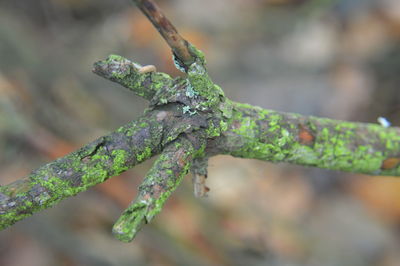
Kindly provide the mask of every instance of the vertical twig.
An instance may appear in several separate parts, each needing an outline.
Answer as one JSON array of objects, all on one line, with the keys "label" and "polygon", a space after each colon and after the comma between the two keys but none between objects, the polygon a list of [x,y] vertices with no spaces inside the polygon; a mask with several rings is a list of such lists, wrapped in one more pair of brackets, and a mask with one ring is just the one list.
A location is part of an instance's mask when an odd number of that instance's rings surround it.
[{"label": "vertical twig", "polygon": [[165,16],[159,7],[151,0],[132,0],[138,7],[147,17],[152,23],[168,44],[172,50],[175,57],[179,60],[182,65],[187,67],[193,63],[195,59],[190,50],[190,46],[188,42],[181,36],[173,25]]}]

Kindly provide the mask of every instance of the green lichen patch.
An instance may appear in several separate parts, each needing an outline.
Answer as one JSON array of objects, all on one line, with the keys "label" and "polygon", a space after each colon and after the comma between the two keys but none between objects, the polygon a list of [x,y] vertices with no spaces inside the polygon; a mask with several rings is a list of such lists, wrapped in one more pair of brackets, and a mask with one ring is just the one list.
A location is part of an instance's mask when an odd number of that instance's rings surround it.
[{"label": "green lichen patch", "polygon": [[151,148],[147,147],[145,147],[143,151],[144,152],[139,153],[136,158],[138,162],[142,162],[147,159],[151,157],[152,153],[152,152]]},{"label": "green lichen patch", "polygon": [[199,93],[195,91],[192,85],[191,84],[190,82],[186,87],[186,90],[185,95],[190,98],[193,98],[199,95]]},{"label": "green lichen patch", "polygon": [[296,114],[281,113],[267,110],[263,111],[255,107],[235,103],[232,119],[228,123],[228,138],[233,139],[226,144],[233,148],[232,155],[240,157],[253,158],[277,162],[284,161],[297,164],[353,172],[389,175],[400,171],[400,165],[395,158],[400,158],[399,146],[400,142],[400,137],[398,129],[384,129],[378,125],[355,123],[310,117],[301,117]]},{"label": "green lichen patch", "polygon": [[153,72],[141,72],[142,66],[123,57],[118,55],[110,55],[106,60],[95,63],[94,66],[93,72],[105,78],[118,83],[134,92],[136,94],[149,100],[151,100],[156,92],[174,85],[171,77],[165,73]]},{"label": "green lichen patch", "polygon": [[[113,158],[112,169],[114,172],[114,174],[118,174],[125,171],[129,169],[126,165],[128,154],[127,150],[119,149],[117,150],[113,150],[111,154],[112,154]],[[149,147],[150,151],[152,150]]]}]

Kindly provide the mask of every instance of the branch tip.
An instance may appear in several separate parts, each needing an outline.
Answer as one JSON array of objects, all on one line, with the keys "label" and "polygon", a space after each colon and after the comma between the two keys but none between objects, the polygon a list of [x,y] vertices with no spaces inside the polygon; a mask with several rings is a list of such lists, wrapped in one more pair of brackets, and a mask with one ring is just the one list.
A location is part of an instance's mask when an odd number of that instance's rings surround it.
[{"label": "branch tip", "polygon": [[191,51],[189,42],[184,39],[178,32],[174,26],[166,17],[158,6],[154,1],[150,0],[132,0],[136,5],[151,22],[170,47],[172,49],[172,53],[177,57],[184,67],[186,69],[195,61],[196,57]]}]

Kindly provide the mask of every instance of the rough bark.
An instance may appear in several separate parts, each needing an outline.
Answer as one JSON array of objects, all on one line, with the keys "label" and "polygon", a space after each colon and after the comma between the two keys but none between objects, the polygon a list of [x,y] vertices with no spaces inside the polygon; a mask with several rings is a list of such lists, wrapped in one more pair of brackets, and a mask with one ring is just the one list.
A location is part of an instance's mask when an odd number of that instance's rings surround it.
[{"label": "rough bark", "polygon": [[240,103],[233,103],[232,118],[229,122],[228,129],[217,142],[216,146],[223,148],[222,153],[229,154],[236,157],[251,158],[273,162],[284,162],[307,166],[375,175],[383,175],[396,176],[400,175],[400,128],[385,128],[377,124],[373,124],[341,121],[291,113],[278,112]]},{"label": "rough bark", "polygon": [[178,186],[183,178],[188,172],[193,160],[193,156],[201,143],[196,140],[191,141],[187,136],[181,136],[175,141],[169,144],[163,151],[145,178],[143,182],[139,187],[139,192],[135,201],[127,208],[113,227],[113,232],[116,237],[122,241],[127,242],[131,241],[143,225],[148,223],[153,219],[156,214],[160,212],[164,204],[171,194]]},{"label": "rough bark", "polygon": [[141,118],[120,128],[116,131],[100,138],[74,152],[64,157],[45,165],[34,171],[27,177],[10,184],[0,187],[0,229],[3,229],[24,218],[40,210],[51,207],[63,199],[74,195],[108,179],[109,177],[117,175],[158,153],[160,148],[164,125],[158,122],[155,113],[149,113]]}]

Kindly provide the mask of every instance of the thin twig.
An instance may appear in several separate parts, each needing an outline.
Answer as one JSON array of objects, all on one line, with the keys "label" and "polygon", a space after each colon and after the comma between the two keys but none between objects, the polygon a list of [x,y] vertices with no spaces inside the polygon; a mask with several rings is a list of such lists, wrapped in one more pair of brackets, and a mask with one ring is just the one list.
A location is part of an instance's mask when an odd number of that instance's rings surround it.
[{"label": "thin twig", "polygon": [[194,62],[195,58],[191,53],[189,47],[189,43],[181,36],[173,25],[165,16],[159,7],[151,0],[133,0],[138,7],[147,17],[152,23],[162,36],[168,44],[172,50],[175,56],[183,65],[188,66]]}]

